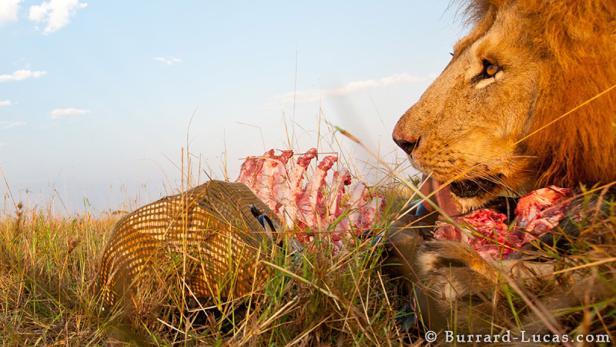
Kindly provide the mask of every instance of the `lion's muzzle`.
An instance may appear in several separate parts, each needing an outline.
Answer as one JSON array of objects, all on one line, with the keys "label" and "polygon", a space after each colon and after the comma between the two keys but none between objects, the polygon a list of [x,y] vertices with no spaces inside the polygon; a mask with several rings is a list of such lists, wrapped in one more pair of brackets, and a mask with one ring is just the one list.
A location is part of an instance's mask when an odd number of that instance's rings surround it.
[{"label": "lion's muzzle", "polygon": [[393,141],[405,152],[409,155],[412,155],[412,153],[418,146],[420,142],[421,137],[418,135],[412,135],[404,132],[401,128],[399,122],[394,129],[393,134]]}]

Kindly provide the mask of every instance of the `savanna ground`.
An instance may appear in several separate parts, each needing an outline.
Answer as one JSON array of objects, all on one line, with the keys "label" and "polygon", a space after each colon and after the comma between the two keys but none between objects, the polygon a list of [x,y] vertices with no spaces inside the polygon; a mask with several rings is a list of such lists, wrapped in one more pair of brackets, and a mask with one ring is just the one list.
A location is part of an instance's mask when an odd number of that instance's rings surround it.
[{"label": "savanna ground", "polygon": [[[223,300],[212,300],[206,304],[220,309],[210,309],[208,315],[193,314],[190,309],[180,310],[182,299],[173,296],[164,303],[157,302],[154,295],[139,304],[138,312],[130,312],[132,319],[127,323],[126,315],[119,311],[102,312],[96,293],[96,277],[102,252],[114,224],[121,216],[113,215],[94,217],[87,214],[69,217],[57,217],[43,211],[28,210],[18,204],[13,215],[4,217],[0,222],[0,340],[7,345],[113,345],[125,343],[168,345],[200,342],[209,345],[245,344],[252,345],[351,345],[399,345],[404,338],[395,323],[399,298],[395,288],[380,268],[382,247],[375,245],[372,239],[358,240],[358,244],[343,255],[333,256],[333,251],[327,243],[318,243],[301,255],[277,254],[271,259],[272,275],[263,290],[254,293],[251,297],[225,306]],[[387,211],[382,226],[393,217]]]},{"label": "savanna ground", "polygon": [[[268,259],[271,275],[262,290],[257,290],[250,297],[227,302],[219,297],[198,304],[178,295],[167,295],[163,301],[159,298],[165,293],[147,293],[131,312],[123,312],[119,308],[106,312],[101,310],[100,300],[96,294],[96,280],[101,256],[114,224],[122,215],[105,214],[97,216],[88,214],[60,217],[48,211],[30,209],[15,201],[8,202],[14,208],[0,219],[0,339],[3,345],[164,345],[347,346],[351,345],[366,346],[425,345],[418,328],[422,321],[415,321],[409,309],[409,301],[396,280],[387,276],[382,268],[384,247],[377,237],[359,238],[343,252],[335,256],[328,242],[317,242],[300,254],[280,251]],[[546,257],[562,262],[564,272],[571,268],[614,274],[616,222],[616,206],[608,203],[609,208],[586,224],[582,233],[594,236],[572,241],[573,254],[565,258],[546,247]],[[613,342],[616,320],[615,297],[588,306],[567,308],[567,313],[577,317],[568,332],[608,334]],[[377,187],[385,199],[385,212],[372,233],[376,235],[387,229],[407,200],[415,196],[392,174],[391,179]],[[512,307],[512,323],[518,315]],[[596,256],[587,258],[589,250]]]}]

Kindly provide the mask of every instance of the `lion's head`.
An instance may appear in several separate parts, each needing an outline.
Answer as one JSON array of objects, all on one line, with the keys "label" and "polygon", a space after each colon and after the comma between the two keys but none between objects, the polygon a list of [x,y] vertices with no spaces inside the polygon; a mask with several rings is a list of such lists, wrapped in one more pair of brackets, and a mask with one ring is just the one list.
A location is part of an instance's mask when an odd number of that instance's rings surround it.
[{"label": "lion's head", "polygon": [[514,195],[548,184],[572,186],[582,183],[589,185],[616,180],[616,89],[611,89],[616,83],[616,3],[612,0],[577,1],[513,0],[475,0],[467,8],[473,26],[470,33],[455,45],[452,60],[419,100],[400,119],[393,132],[394,139],[409,155],[416,168],[440,182],[452,182],[450,190],[464,208],[476,207],[498,195]]}]

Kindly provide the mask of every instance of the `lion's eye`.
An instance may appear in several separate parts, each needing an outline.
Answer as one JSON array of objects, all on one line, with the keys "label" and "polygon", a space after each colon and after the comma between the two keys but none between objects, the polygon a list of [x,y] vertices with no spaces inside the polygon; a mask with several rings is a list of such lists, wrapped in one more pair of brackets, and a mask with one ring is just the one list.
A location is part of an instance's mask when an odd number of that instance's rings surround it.
[{"label": "lion's eye", "polygon": [[486,67],[486,74],[491,77],[495,75],[498,71],[500,69],[496,66],[494,65],[490,65]]},{"label": "lion's eye", "polygon": [[485,59],[482,61],[483,67],[480,73],[479,73],[471,79],[471,83],[475,84],[475,89],[480,89],[490,84],[495,81],[497,74],[503,70],[500,66]]},{"label": "lion's eye", "polygon": [[482,62],[483,67],[480,73],[476,75],[471,79],[471,83],[473,84],[475,89],[481,89],[495,82],[501,77],[503,71],[502,67],[488,60],[484,59]]},{"label": "lion's eye", "polygon": [[501,69],[500,67],[487,60],[483,60],[483,69],[481,74],[483,78],[490,78],[495,76]]}]

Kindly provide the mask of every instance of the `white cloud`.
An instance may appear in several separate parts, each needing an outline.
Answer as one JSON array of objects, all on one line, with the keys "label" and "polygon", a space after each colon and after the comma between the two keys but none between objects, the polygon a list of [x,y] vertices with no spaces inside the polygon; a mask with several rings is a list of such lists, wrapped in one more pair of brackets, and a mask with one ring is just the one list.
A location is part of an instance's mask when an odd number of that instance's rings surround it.
[{"label": "white cloud", "polygon": [[75,117],[79,116],[84,115],[91,112],[91,111],[87,109],[83,109],[68,107],[70,108],[58,108],[51,111],[50,114],[52,119],[58,119],[70,117]]},{"label": "white cloud", "polygon": [[71,17],[75,15],[78,10],[87,7],[87,3],[83,3],[78,0],[50,0],[40,3],[42,4],[30,6],[29,11],[29,19],[36,23],[45,25],[43,32],[49,34],[54,32],[69,24]]},{"label": "white cloud", "polygon": [[182,62],[182,59],[176,57],[170,56],[168,57],[154,57],[153,59],[164,64],[169,65],[174,65]]},{"label": "white cloud", "polygon": [[276,98],[278,100],[282,102],[294,101],[299,103],[304,102],[311,102],[320,100],[324,98],[342,96],[347,95],[364,90],[386,87],[392,85],[414,83],[426,81],[430,78],[426,77],[420,77],[406,73],[401,73],[388,76],[378,79],[374,79],[353,81],[339,87],[328,89],[314,89],[287,93]]},{"label": "white cloud", "polygon": [[46,71],[40,71],[22,70],[18,70],[10,74],[4,74],[0,75],[0,82],[19,81],[31,78],[38,78],[43,76],[46,75]]},{"label": "white cloud", "polygon": [[0,0],[0,24],[7,22],[17,21],[17,16],[21,0]]},{"label": "white cloud", "polygon": [[12,105],[12,102],[9,100],[0,100],[0,107],[7,107]]},{"label": "white cloud", "polygon": [[0,129],[5,130],[3,129],[8,129],[20,126],[22,126],[26,125],[26,122],[20,121],[0,121]]}]

